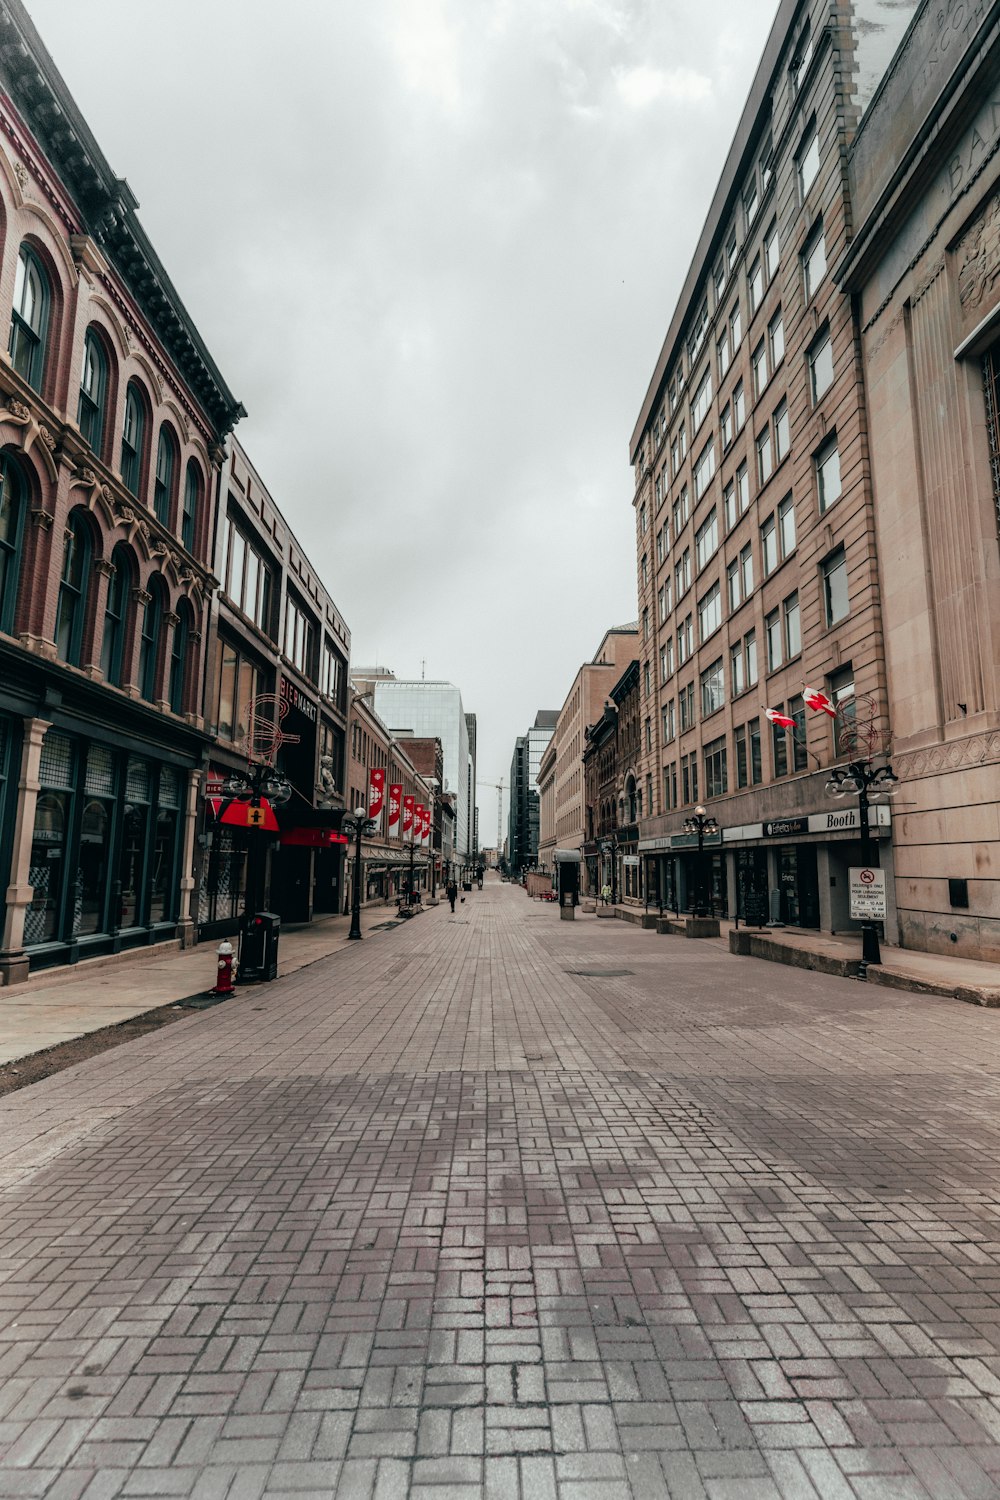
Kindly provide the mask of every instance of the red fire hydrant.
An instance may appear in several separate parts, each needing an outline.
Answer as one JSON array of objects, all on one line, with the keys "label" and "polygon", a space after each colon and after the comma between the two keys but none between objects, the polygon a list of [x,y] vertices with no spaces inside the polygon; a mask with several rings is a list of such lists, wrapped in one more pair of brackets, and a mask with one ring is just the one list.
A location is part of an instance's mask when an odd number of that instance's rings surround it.
[{"label": "red fire hydrant", "polygon": [[233,976],[234,964],[234,952],[232,944],[227,940],[223,940],[218,947],[217,983],[215,987],[209,992],[216,995],[229,995],[234,993],[234,980]]}]

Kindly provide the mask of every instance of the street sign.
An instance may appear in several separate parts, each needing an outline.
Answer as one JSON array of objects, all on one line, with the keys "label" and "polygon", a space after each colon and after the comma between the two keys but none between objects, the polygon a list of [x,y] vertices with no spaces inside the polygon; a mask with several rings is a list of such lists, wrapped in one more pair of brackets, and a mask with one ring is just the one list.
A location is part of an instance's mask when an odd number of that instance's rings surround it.
[{"label": "street sign", "polygon": [[854,920],[870,921],[887,919],[885,872],[879,868],[861,867],[850,867],[849,874],[850,917]]}]

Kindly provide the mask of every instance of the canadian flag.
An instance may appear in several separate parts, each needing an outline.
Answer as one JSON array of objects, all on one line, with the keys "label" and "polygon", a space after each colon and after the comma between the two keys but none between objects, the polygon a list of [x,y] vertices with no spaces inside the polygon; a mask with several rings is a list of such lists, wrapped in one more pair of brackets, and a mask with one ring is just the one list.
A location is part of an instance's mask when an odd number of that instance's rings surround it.
[{"label": "canadian flag", "polygon": [[795,729],[795,719],[776,710],[770,709],[765,709],[765,715],[766,719],[773,724],[783,728]]},{"label": "canadian flag", "polygon": [[815,711],[821,711],[832,717],[836,717],[837,712],[836,708],[826,694],[807,686],[803,693],[804,702],[809,709]]}]

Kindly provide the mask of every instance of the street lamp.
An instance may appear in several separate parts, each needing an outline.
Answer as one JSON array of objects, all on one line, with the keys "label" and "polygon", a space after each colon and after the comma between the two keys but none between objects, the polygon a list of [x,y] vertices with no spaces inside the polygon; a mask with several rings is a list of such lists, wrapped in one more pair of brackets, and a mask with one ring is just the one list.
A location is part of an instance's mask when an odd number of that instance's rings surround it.
[{"label": "street lamp", "polygon": [[601,849],[609,858],[611,869],[611,905],[617,905],[617,864],[615,853],[618,846],[616,837],[612,836],[601,840]]},{"label": "street lamp", "polygon": [[707,915],[706,909],[704,870],[704,838],[706,834],[713,835],[718,833],[719,829],[714,816],[707,815],[705,807],[698,805],[691,816],[685,819],[684,828],[689,835],[697,835],[698,844],[697,879],[694,916],[703,917]]},{"label": "street lamp", "polygon": [[[221,788],[223,798],[250,804],[251,807],[259,807],[263,796],[272,807],[283,806],[291,797],[293,788],[287,777],[268,763],[251,763],[247,769],[233,769],[226,775]],[[262,910],[264,902],[263,880],[264,862],[260,857],[261,846],[255,842],[249,845],[247,891],[247,906],[253,911]]]},{"label": "street lamp", "polygon": [[[862,854],[862,864],[867,867],[874,866],[874,845],[871,838],[869,818],[869,803],[895,795],[899,786],[899,780],[888,763],[879,767],[873,767],[871,759],[851,761],[847,766],[834,768],[826,785],[826,794],[839,798],[851,795],[858,795]],[[862,920],[862,967],[881,963],[878,931],[874,921]]]},{"label": "street lamp", "polygon": [[368,817],[365,807],[360,806],[342,820],[342,830],[348,838],[355,837],[355,859],[351,914],[351,926],[348,935],[348,940],[361,940],[362,936],[360,922],[362,865],[362,837],[373,830],[377,825],[377,820]]}]

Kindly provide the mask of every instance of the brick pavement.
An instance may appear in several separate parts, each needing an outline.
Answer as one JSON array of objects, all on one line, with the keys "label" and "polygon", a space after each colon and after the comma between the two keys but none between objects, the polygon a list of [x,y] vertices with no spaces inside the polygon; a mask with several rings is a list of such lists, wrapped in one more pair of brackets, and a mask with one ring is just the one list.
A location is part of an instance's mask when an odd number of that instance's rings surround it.
[{"label": "brick pavement", "polygon": [[443,908],[239,1000],[122,1047],[0,1102],[0,1497],[337,1497],[551,1500],[987,1497],[1000,1495],[1000,1268],[998,1260],[996,1013],[775,966],[595,918],[572,923],[495,883],[451,915]]}]

